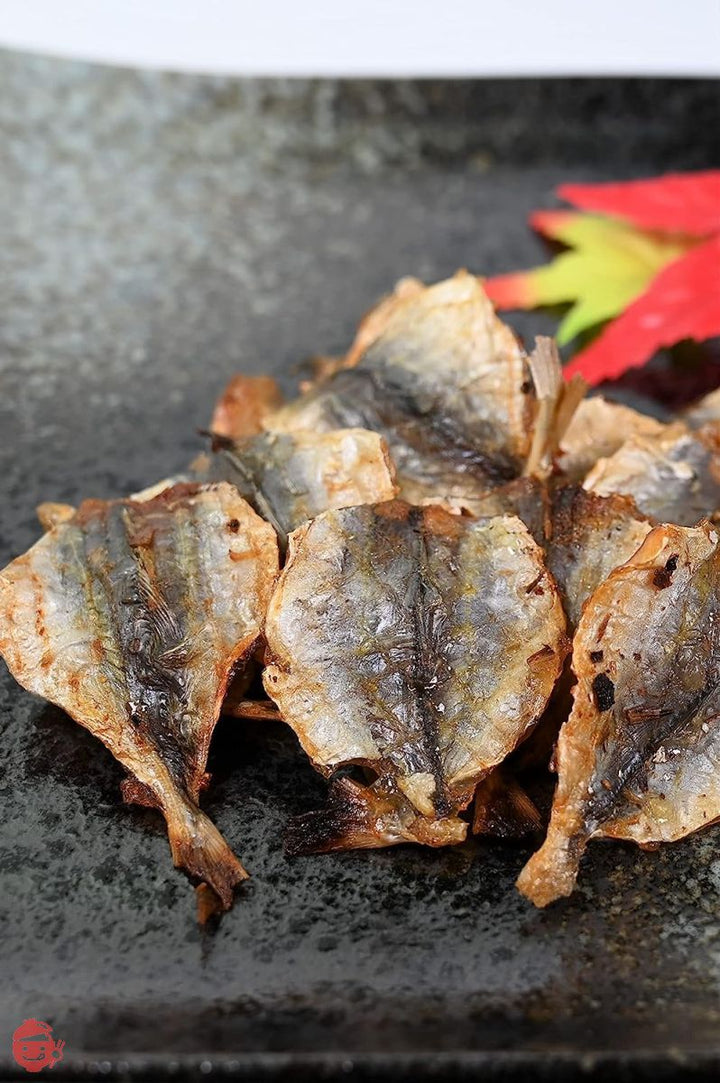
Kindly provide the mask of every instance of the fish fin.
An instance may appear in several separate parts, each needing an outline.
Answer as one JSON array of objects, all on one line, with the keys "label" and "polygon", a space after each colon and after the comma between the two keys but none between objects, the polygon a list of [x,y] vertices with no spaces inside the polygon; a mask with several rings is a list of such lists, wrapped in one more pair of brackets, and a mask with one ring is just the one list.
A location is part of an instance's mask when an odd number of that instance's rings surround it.
[{"label": "fish fin", "polygon": [[244,719],[267,721],[282,721],[281,713],[273,701],[265,699],[261,700],[239,699],[233,701],[226,699],[223,705],[222,712],[223,716]]},{"label": "fish fin", "polygon": [[563,379],[561,362],[556,343],[552,338],[540,336],[536,338],[535,348],[529,358],[529,365],[538,401],[538,412],[535,422],[531,448],[524,472],[525,476],[547,477],[551,471],[554,458],[558,450],[560,442],[575,412],[587,389],[586,383],[580,378],[567,381]]},{"label": "fish fin", "polygon": [[220,909],[227,910],[232,906],[234,890],[249,875],[226,841],[212,822],[202,811],[188,801],[179,808],[166,812],[169,839],[174,865],[183,869],[194,879],[206,885],[218,896]]},{"label": "fish fin", "polygon": [[218,917],[225,908],[222,901],[214,890],[205,883],[199,883],[196,888],[197,921],[199,925],[204,926],[214,918]]},{"label": "fish fin", "polygon": [[121,782],[121,792],[124,803],[133,804],[154,809],[161,808],[158,800],[150,787],[133,777],[129,777]]},{"label": "fish fin", "polygon": [[379,848],[407,842],[417,842],[424,845],[441,846],[464,841],[468,824],[454,816],[436,820],[419,815],[409,802],[399,794],[388,794],[375,786],[365,787],[347,778],[339,778],[332,781],[327,808],[294,817],[287,826],[285,838],[286,853],[294,856],[305,854],[346,850]]},{"label": "fish fin", "polygon": [[504,838],[521,838],[542,831],[542,818],[532,799],[512,775],[500,769],[494,769],[479,784],[476,790],[472,834]]},{"label": "fish fin", "polygon": [[576,883],[580,861],[585,847],[586,839],[576,836],[568,836],[551,823],[547,837],[541,848],[533,855],[522,870],[517,881],[518,890],[540,909],[560,898],[571,895]]}]

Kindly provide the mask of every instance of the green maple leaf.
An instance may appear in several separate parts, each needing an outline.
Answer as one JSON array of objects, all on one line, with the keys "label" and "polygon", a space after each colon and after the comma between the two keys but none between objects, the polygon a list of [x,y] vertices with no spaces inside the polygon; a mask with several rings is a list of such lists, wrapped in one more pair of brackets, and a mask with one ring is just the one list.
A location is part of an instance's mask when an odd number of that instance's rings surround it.
[{"label": "green maple leaf", "polygon": [[644,292],[659,271],[697,244],[697,239],[643,231],[616,219],[570,211],[547,211],[534,214],[530,222],[538,232],[567,246],[550,264],[526,271],[492,278],[485,283],[488,294],[499,308],[527,308],[568,303],[572,305],[559,326],[557,337],[559,344],[567,344],[582,332],[617,315]]}]

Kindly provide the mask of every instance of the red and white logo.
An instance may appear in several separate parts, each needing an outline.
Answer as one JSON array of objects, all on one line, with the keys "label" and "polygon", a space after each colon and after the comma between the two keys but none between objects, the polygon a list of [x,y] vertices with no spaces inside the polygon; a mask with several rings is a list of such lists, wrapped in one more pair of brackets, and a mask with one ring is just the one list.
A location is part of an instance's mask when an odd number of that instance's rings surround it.
[{"label": "red and white logo", "polygon": [[27,1019],[15,1031],[13,1035],[13,1055],[17,1064],[29,1072],[38,1072],[47,1067],[51,1068],[63,1058],[64,1041],[55,1041],[52,1037],[52,1028],[49,1024],[33,1019]]}]

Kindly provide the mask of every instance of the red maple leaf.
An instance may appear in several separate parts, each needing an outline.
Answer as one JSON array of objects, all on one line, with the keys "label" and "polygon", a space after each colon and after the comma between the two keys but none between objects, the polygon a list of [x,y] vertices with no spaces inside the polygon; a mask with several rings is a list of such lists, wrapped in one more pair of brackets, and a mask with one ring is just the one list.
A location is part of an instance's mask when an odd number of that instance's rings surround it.
[{"label": "red maple leaf", "polygon": [[703,340],[720,335],[720,234],[698,245],[660,271],[643,294],[627,307],[623,313],[611,322],[591,345],[576,355],[564,370],[567,378],[578,372],[592,385],[620,376],[629,368],[640,366],[658,350],[688,338]]},{"label": "red maple leaf", "polygon": [[586,213],[559,211],[535,213],[530,220],[533,227],[569,246],[550,265],[486,280],[489,296],[499,308],[530,308],[549,303],[574,302],[559,329],[559,340],[576,338],[579,332],[610,318],[603,332],[565,368],[568,375],[580,372],[591,385],[620,376],[629,368],[641,366],[658,350],[690,337],[700,341],[720,335],[720,169],[625,182],[562,185],[556,193]]},{"label": "red maple leaf", "polygon": [[566,184],[559,187],[556,193],[564,200],[582,209],[623,219],[647,230],[685,234],[701,237],[720,232],[720,170],[682,174],[669,174],[662,177],[619,183],[585,184]]}]

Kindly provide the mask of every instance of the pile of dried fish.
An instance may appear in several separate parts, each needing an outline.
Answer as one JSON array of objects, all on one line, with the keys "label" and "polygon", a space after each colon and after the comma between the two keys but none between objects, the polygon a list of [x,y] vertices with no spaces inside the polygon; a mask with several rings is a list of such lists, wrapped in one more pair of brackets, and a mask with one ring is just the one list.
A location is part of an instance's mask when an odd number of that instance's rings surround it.
[{"label": "pile of dried fish", "polygon": [[[121,500],[40,506],[44,537],[0,574],[0,651],[18,682],[58,704],[103,741],[128,772],[123,798],[159,809],[166,819],[173,859],[201,888],[201,914],[230,907],[235,886],[248,874],[199,806],[210,740],[220,713],[281,718],[293,729],[315,768],[330,780],[328,806],[291,821],[285,843],[290,854],[385,846],[408,841],[433,846],[458,843],[472,830],[504,836],[542,829],[543,819],[531,794],[533,771],[558,772],[546,840],[519,876],[519,889],[540,907],[572,890],[586,842],[599,837],[631,839],[643,846],[679,838],[720,818],[720,401],[717,391],[668,425],[601,398],[585,398],[581,381],[563,382],[553,342],[540,338],[529,355],[495,314],[478,278],[463,272],[430,288],[408,278],[366,316],[346,357],[319,363],[316,378],[289,404],[269,377],[236,377],[218,403],[211,424],[212,447],[181,477]],[[260,670],[269,701],[252,696],[252,682]]]}]

